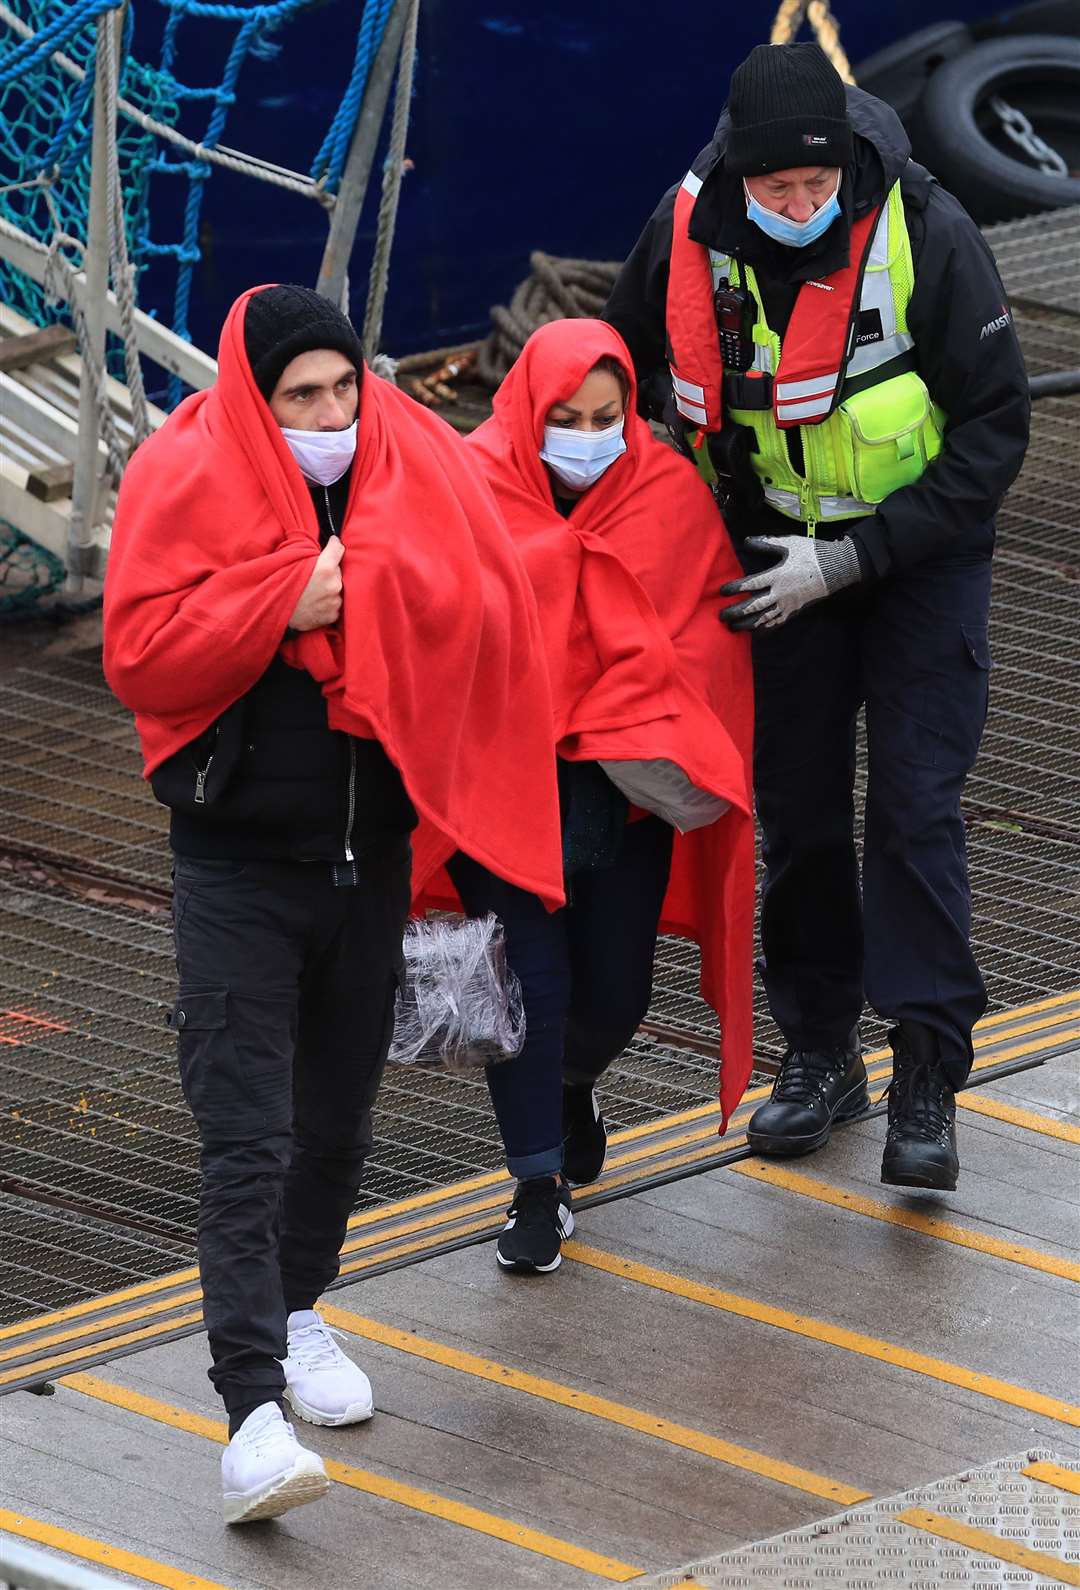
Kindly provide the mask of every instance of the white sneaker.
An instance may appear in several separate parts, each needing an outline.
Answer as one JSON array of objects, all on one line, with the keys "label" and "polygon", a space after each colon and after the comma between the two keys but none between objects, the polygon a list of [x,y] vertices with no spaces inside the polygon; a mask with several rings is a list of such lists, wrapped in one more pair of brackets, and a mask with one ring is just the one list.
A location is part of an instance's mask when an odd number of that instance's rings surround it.
[{"label": "white sneaker", "polygon": [[285,1398],[294,1412],[305,1421],[324,1426],[337,1426],[361,1422],[372,1417],[374,1411],[372,1389],[366,1374],[341,1351],[328,1328],[313,1310],[291,1312],[287,1322],[287,1355],[282,1364],[286,1379]]},{"label": "white sneaker", "polygon": [[328,1491],[330,1482],[320,1456],[299,1446],[291,1425],[286,1422],[276,1402],[259,1405],[247,1418],[230,1441],[222,1457],[223,1515],[228,1525],[274,1517],[294,1507],[318,1499]]}]

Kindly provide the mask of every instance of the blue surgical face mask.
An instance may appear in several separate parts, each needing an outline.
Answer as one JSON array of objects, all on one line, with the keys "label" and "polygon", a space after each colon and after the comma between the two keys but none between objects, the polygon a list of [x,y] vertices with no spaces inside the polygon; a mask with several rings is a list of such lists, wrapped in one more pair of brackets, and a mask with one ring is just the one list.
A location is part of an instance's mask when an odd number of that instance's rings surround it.
[{"label": "blue surgical face mask", "polygon": [[841,177],[838,173],[837,187],[832,196],[804,222],[796,222],[785,216],[764,207],[751,194],[744,179],[744,192],[747,204],[747,216],[767,235],[779,243],[793,247],[804,247],[820,238],[841,212],[838,195]]},{"label": "blue surgical face mask", "polygon": [[611,464],[627,450],[623,434],[623,420],[600,431],[589,432],[551,425],[545,426],[543,446],[540,451],[540,457],[563,483],[575,490],[584,490],[594,484]]}]

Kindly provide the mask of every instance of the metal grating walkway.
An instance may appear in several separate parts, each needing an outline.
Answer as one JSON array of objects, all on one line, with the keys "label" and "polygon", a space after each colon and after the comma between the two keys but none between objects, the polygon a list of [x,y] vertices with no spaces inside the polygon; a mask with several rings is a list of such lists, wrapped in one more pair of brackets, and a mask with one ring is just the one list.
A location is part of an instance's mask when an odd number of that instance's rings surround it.
[{"label": "metal grating walkway", "polygon": [[1080,1505],[1076,1473],[1047,1450],[1033,1449],[956,1476],[640,1582],[642,1590],[676,1590],[680,1586],[708,1586],[710,1590],[795,1590],[827,1585],[838,1590],[977,1590],[1006,1590],[1010,1586],[1049,1586],[1080,1583]]},{"label": "metal grating walkway", "polygon": [[[173,994],[174,970],[167,912],[166,817],[141,783],[131,723],[104,686],[97,657],[86,653],[14,668],[0,677],[0,1325],[172,1271],[191,1259],[197,1190],[197,1145],[175,1074],[172,1040],[162,1019]],[[1080,496],[1080,397],[1039,403],[1026,468],[1001,513],[993,623],[993,703],[983,753],[966,797],[975,910],[974,936],[996,1012],[1073,989],[1080,977],[1080,567],[1074,508]],[[502,1153],[482,1083],[411,1068],[392,1071],[383,1090],[362,1201],[377,1206],[498,1168]],[[697,992],[697,950],[667,939],[659,949],[655,994],[647,1025],[604,1082],[605,1115],[614,1131],[694,1109],[715,1100],[715,1019]],[[1080,217],[1067,214],[994,230],[1032,373],[1080,364],[1080,320],[1058,273],[1042,266],[1080,236]],[[779,1037],[760,1008],[759,1047],[763,1064],[780,1053]],[[869,1043],[881,1043],[882,1025],[866,1021]],[[1054,307],[1034,301],[1056,283]]]}]

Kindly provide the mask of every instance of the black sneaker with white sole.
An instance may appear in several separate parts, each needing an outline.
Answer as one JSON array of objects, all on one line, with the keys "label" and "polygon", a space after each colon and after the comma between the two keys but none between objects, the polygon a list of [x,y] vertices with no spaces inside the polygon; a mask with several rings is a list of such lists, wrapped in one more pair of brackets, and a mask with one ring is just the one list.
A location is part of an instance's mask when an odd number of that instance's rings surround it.
[{"label": "black sneaker with white sole", "polygon": [[561,1261],[561,1244],[574,1230],[570,1191],[563,1182],[552,1176],[518,1182],[514,1201],[509,1210],[507,1222],[497,1242],[496,1257],[500,1266],[513,1271],[546,1273],[557,1269]]},{"label": "black sneaker with white sole", "polygon": [[562,1096],[563,1154],[563,1175],[571,1185],[578,1186],[594,1182],[600,1174],[606,1157],[607,1141],[606,1128],[594,1088],[588,1085],[578,1086],[564,1082]]}]

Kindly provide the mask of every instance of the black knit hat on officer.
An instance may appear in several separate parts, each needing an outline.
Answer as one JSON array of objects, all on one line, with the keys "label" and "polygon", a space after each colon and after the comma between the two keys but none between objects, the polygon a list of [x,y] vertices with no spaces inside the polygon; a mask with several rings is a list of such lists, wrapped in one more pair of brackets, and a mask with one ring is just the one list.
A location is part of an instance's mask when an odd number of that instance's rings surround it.
[{"label": "black knit hat on officer", "polygon": [[750,176],[802,166],[846,167],[853,158],[853,134],[847,113],[845,85],[818,44],[807,42],[782,45],[758,45],[732,74],[728,105],[731,127],[724,163],[727,171],[736,176]]},{"label": "black knit hat on officer", "polygon": [[355,365],[359,383],[363,377],[363,349],[359,338],[347,316],[327,299],[310,289],[299,285],[271,285],[248,300],[244,320],[244,342],[253,375],[262,395],[269,400],[286,366],[300,354],[317,349],[331,349],[341,353]]}]

